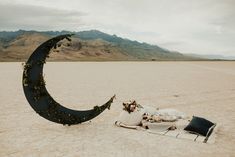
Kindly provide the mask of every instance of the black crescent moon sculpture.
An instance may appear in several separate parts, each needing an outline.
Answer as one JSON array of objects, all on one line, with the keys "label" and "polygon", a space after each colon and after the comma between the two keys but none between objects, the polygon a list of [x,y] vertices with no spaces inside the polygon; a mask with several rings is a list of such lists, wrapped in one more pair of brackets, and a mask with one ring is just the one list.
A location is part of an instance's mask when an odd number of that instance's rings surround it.
[{"label": "black crescent moon sculpture", "polygon": [[110,109],[111,104],[115,96],[115,95],[108,101],[104,105],[100,106],[96,106],[92,109],[83,111],[73,110],[65,107],[56,102],[50,95],[47,90],[45,86],[45,82],[43,76],[43,67],[46,59],[49,55],[50,51],[53,47],[56,48],[58,42],[64,39],[71,41],[70,36],[71,38],[72,34],[67,34],[65,35],[61,35],[48,40],[39,46],[32,54],[24,66],[23,77],[23,81],[22,79],[24,93],[27,100],[33,109],[41,116],[50,121],[62,124],[66,124],[71,125],[78,124],[92,119],[97,116],[107,108]]}]

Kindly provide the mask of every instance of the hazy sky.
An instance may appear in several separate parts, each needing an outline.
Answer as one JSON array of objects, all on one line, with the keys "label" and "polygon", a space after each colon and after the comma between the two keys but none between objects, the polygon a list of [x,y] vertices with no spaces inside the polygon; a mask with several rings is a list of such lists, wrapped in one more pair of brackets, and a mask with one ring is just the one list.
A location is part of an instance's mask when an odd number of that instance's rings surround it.
[{"label": "hazy sky", "polygon": [[64,30],[77,31],[95,29],[111,34],[116,34],[122,37],[158,45],[165,48],[185,53],[212,54],[219,54],[227,56],[235,56],[235,0],[0,0],[0,30],[16,30],[20,29],[33,30]]}]

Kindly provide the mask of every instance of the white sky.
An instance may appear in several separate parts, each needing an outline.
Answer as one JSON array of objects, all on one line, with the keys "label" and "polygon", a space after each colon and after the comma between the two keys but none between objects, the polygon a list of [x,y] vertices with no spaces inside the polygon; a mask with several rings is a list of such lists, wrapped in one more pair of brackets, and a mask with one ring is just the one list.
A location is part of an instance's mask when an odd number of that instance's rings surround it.
[{"label": "white sky", "polygon": [[177,51],[184,53],[211,54],[218,54],[228,56],[235,56],[235,0],[10,0],[0,0],[0,30],[16,30],[20,29],[33,30],[62,30],[77,31],[95,29],[111,34],[115,34],[122,37],[158,45],[164,48]]}]

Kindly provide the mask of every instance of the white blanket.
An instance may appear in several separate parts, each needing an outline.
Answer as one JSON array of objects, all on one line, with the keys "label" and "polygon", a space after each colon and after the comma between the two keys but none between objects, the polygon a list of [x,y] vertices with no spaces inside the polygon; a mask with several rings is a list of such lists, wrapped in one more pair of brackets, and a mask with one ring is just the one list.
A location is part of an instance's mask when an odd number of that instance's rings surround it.
[{"label": "white blanket", "polygon": [[158,110],[152,107],[146,106],[145,106],[141,108],[140,107],[136,108],[137,109],[133,112],[129,113],[126,111],[122,111],[119,116],[117,120],[117,121],[121,122],[126,125],[128,125],[135,126],[140,124],[143,118],[143,114],[146,113],[149,115],[155,115],[163,117],[166,119],[176,120],[178,119],[182,119],[186,118],[186,115],[183,113],[177,110],[173,109],[158,109]]}]

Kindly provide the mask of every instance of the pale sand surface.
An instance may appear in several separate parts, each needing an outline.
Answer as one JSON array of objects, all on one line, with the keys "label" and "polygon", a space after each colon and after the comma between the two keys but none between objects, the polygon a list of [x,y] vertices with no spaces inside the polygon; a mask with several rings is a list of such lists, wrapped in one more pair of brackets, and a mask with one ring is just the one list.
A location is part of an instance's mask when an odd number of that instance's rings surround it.
[{"label": "pale sand surface", "polygon": [[[112,105],[111,110],[107,110],[91,122],[84,123],[80,125],[72,126],[64,126],[50,122],[42,118],[34,112],[26,100],[24,96],[21,83],[22,71],[21,63],[0,63],[0,100],[1,104],[0,117],[0,157],[9,156],[16,157],[21,156],[25,157],[50,156],[74,156],[79,157],[95,156],[106,157],[117,156],[124,157],[155,156],[204,157],[215,156],[222,157],[235,156],[235,62],[98,62],[71,62],[67,63],[47,63],[44,69],[47,88],[53,97],[60,103],[67,107],[75,109],[89,109],[96,105],[100,105],[107,101],[113,94],[117,94],[117,98]],[[141,104],[162,108],[171,107],[182,111],[190,115],[195,115],[204,117],[218,124],[216,134],[215,144],[206,144],[156,135],[145,132],[120,128],[114,126],[113,124],[122,107],[121,102],[129,99],[135,99]]]}]

